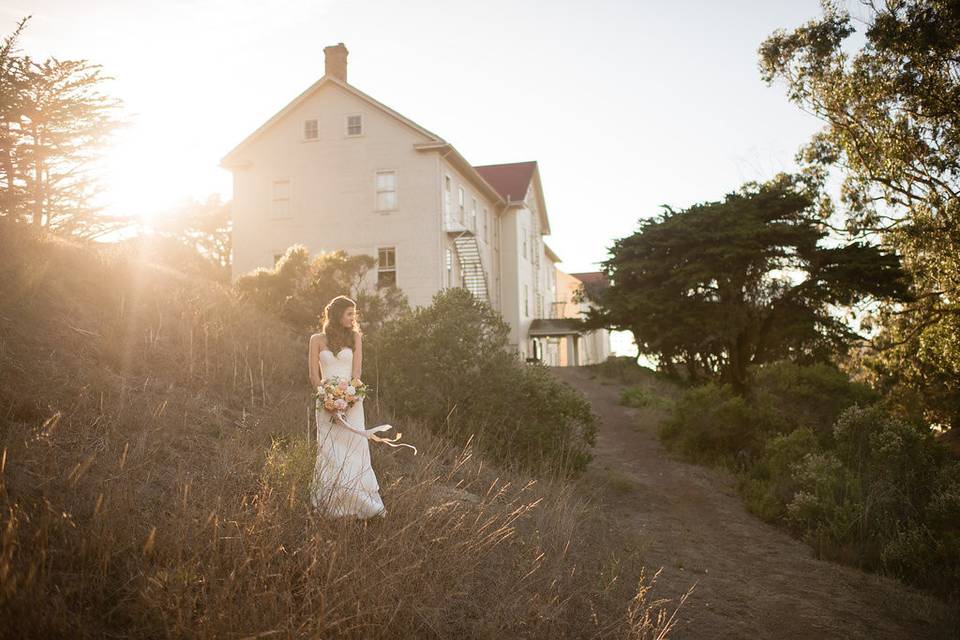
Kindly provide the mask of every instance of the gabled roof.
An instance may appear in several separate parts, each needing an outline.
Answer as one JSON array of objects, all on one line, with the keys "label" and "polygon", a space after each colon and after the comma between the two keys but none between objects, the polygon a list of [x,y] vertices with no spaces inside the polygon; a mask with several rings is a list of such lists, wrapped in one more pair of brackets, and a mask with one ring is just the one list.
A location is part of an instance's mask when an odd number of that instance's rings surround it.
[{"label": "gabled roof", "polygon": [[445,142],[441,137],[400,114],[349,84],[333,76],[325,75],[308,88],[242,141],[222,158],[220,165],[226,167],[232,166],[236,162],[238,153],[311,96],[325,85],[331,83],[340,87],[386,113],[402,123],[433,141],[441,143]]},{"label": "gabled roof", "polygon": [[505,201],[514,201],[523,200],[526,195],[536,165],[535,161],[479,166],[474,167],[498,192]]},{"label": "gabled roof", "polygon": [[543,242],[543,245],[546,256],[551,262],[555,263],[562,262],[561,258],[548,246],[546,242]]},{"label": "gabled roof", "polygon": [[543,224],[542,235],[549,235],[550,229],[536,161],[480,166],[471,166],[449,142],[337,77],[329,75],[324,75],[262,125],[244,139],[221,159],[220,165],[226,168],[242,165],[238,154],[325,85],[332,84],[340,87],[424,136],[426,141],[414,144],[414,148],[421,152],[440,151],[447,158],[495,202],[501,200],[507,206],[519,206],[524,199],[531,180],[536,180],[537,185],[536,194]]},{"label": "gabled roof", "polygon": [[594,272],[571,273],[569,275],[579,280],[584,284],[584,288],[588,296],[594,300],[598,300],[601,292],[609,286],[609,280],[604,272],[598,271]]},{"label": "gabled roof", "polygon": [[550,235],[549,221],[542,192],[537,161],[524,162],[477,166],[473,167],[481,176],[496,189],[503,199],[509,203],[523,201],[532,180],[536,182],[536,196],[542,220],[542,235]]}]

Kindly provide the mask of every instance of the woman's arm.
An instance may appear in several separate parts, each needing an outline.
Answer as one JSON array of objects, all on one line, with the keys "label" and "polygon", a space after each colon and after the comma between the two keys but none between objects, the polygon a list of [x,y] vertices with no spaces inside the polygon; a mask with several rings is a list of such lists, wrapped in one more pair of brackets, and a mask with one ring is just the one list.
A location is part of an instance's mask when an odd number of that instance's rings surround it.
[{"label": "woman's arm", "polygon": [[353,351],[354,353],[351,378],[361,379],[362,359],[362,338],[360,332],[354,332],[354,344]]},{"label": "woman's arm", "polygon": [[311,336],[309,341],[308,358],[308,373],[311,386],[315,389],[319,387],[321,379],[319,365],[319,353],[322,349],[325,341],[325,335],[317,333]]}]

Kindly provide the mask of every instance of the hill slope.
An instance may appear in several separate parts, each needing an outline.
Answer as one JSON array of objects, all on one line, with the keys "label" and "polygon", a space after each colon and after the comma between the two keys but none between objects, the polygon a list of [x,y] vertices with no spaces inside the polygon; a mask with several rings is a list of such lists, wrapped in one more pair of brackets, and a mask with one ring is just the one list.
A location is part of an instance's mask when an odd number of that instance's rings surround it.
[{"label": "hill slope", "polygon": [[504,474],[470,450],[453,448],[420,424],[403,424],[404,440],[416,443],[421,454],[373,446],[373,461],[390,514],[384,522],[327,521],[310,514],[306,496],[315,453],[309,440],[310,396],[305,367],[306,338],[236,301],[231,290],[102,248],[31,236],[18,227],[0,225],[0,607],[1,637],[300,637],[647,637],[657,625],[640,579],[640,558],[629,549],[629,537],[606,519],[584,487]]},{"label": "hill slope", "polygon": [[653,374],[635,382],[653,400],[640,410],[620,405],[618,399],[623,386],[598,375],[599,367],[555,369],[556,374],[586,394],[601,419],[592,473],[611,478],[612,498],[605,507],[610,515],[641,534],[644,561],[651,567],[663,567],[657,588],[667,593],[686,590],[692,583],[698,584],[681,613],[675,634],[683,638],[874,638],[956,638],[958,618],[946,603],[894,580],[814,557],[811,547],[749,513],[736,489],[735,479],[724,471],[687,463],[665,452],[656,431],[666,412],[659,400],[677,392]]}]

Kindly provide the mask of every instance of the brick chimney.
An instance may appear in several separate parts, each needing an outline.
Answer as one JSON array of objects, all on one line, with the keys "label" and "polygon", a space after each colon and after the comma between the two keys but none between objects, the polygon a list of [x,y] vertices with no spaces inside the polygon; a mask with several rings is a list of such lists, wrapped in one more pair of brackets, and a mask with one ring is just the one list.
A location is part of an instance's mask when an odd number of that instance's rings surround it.
[{"label": "brick chimney", "polygon": [[336,44],[324,48],[325,60],[325,75],[332,76],[344,82],[347,82],[347,61],[348,51],[343,42]]}]

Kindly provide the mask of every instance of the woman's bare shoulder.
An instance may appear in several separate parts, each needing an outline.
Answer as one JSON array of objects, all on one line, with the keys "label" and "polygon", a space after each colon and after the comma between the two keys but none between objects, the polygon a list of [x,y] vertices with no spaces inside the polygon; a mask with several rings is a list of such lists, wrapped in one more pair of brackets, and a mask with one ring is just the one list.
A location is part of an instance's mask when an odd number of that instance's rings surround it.
[{"label": "woman's bare shoulder", "polygon": [[325,345],[326,337],[324,333],[315,333],[310,336],[309,343],[311,345],[317,344],[321,345]]}]

